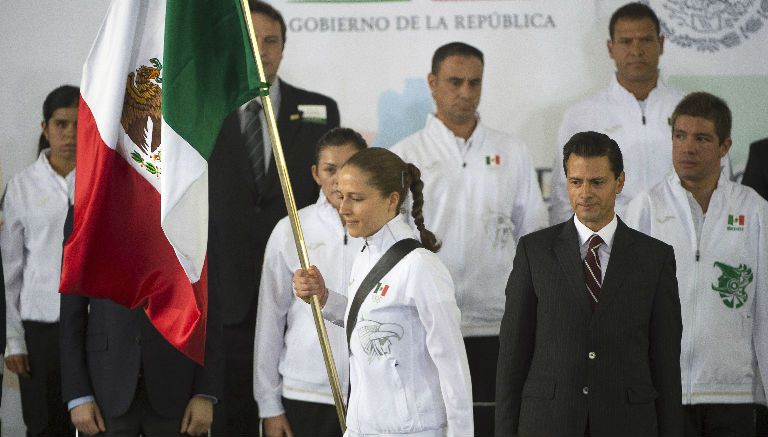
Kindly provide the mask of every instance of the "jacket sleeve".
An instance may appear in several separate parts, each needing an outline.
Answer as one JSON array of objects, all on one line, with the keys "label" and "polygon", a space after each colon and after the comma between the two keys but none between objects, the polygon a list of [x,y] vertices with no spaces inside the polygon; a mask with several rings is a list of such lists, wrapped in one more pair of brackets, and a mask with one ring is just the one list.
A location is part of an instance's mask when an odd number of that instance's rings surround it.
[{"label": "jacket sleeve", "polygon": [[760,222],[759,228],[760,232],[758,239],[758,254],[755,288],[753,342],[757,359],[758,367],[763,383],[763,389],[767,400],[768,398],[768,203],[761,201],[760,214],[758,214]]},{"label": "jacket sleeve", "polygon": [[573,212],[568,197],[566,179],[562,163],[563,155],[563,146],[570,138],[574,134],[575,124],[572,120],[572,116],[569,110],[564,117],[558,132],[558,140],[554,148],[554,157],[550,182],[549,224],[554,225],[566,221],[572,216]]},{"label": "jacket sleeve", "polygon": [[683,427],[682,392],[680,374],[680,354],[682,330],[681,310],[676,275],[676,266],[673,247],[667,246],[663,264],[658,281],[650,322],[650,339],[649,356],[653,383],[659,395],[656,401],[656,410],[659,435],[683,435]]},{"label": "jacket sleeve", "polygon": [[25,233],[22,213],[24,208],[15,181],[11,180],[8,185],[7,190],[3,198],[4,223],[0,227],[0,246],[4,252],[3,264],[5,288],[6,316],[6,342],[5,356],[27,353],[24,329],[22,323],[20,311],[20,296],[24,280],[23,275],[26,259],[24,255]]},{"label": "jacket sleeve", "polygon": [[650,194],[647,192],[642,192],[633,198],[628,205],[626,212],[626,216],[622,218],[629,227],[644,233],[645,234],[651,236],[651,210],[652,206],[650,200]]},{"label": "jacket sleeve", "polygon": [[506,307],[501,323],[499,338],[500,345],[497,368],[496,387],[495,434],[498,437],[517,435],[522,397],[522,388],[528,373],[534,350],[537,307],[526,244],[525,237],[518,247],[506,289]]},{"label": "jacket sleeve", "polygon": [[[456,303],[454,287],[449,272],[441,265],[434,265],[428,260],[417,264],[408,288],[415,291],[413,295],[419,318],[426,332],[426,348],[438,371],[441,391],[445,405],[448,427],[448,436],[473,436],[473,414],[471,380],[467,358],[460,327],[460,312]],[[418,252],[410,256],[419,256]]]},{"label": "jacket sleeve", "polygon": [[[60,343],[61,376],[62,386],[62,399],[66,404],[73,400],[94,395],[86,360],[85,343],[90,301],[87,297],[61,294],[60,299],[59,333]],[[67,240],[72,231],[73,223],[73,207],[69,206],[63,232],[63,242]]]},{"label": "jacket sleeve", "polygon": [[224,381],[224,367],[223,326],[221,308],[221,299],[219,293],[208,292],[208,304],[204,360],[204,366],[196,365],[193,380],[193,395],[205,395],[221,400],[224,395],[223,391]]},{"label": "jacket sleeve", "polygon": [[518,167],[518,179],[515,184],[518,194],[514,197],[515,201],[511,215],[515,228],[515,243],[517,244],[522,236],[543,228],[547,226],[547,213],[537,179],[535,168],[529,154],[527,146],[521,143],[519,156],[516,157],[516,164]]},{"label": "jacket sleeve", "polygon": [[282,392],[282,379],[278,369],[280,356],[285,345],[284,335],[287,321],[287,314],[294,299],[292,288],[292,272],[284,257],[285,253],[286,232],[285,221],[280,221],[268,241],[266,248],[259,292],[254,345],[254,396],[259,406],[259,413],[262,418],[274,417],[285,413],[281,400]]}]

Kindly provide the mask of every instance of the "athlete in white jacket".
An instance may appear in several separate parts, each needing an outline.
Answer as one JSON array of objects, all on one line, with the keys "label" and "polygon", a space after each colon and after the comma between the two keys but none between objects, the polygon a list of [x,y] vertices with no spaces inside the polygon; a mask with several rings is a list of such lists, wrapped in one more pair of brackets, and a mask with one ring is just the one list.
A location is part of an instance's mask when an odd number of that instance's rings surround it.
[{"label": "athlete in white jacket", "polygon": [[694,93],[683,99],[674,113],[673,144],[674,171],[663,181],[635,198],[629,205],[627,219],[629,225],[669,244],[675,249],[683,325],[681,360],[683,402],[686,406],[686,435],[709,435],[714,432],[732,435],[754,435],[753,402],[765,403],[766,395],[762,381],[768,381],[768,203],[750,188],[731,182],[720,171],[720,159],[730,148],[730,112],[724,102],[706,93]]},{"label": "athlete in white jacket", "polygon": [[[266,246],[260,286],[254,350],[254,396],[258,404],[265,437],[281,437],[285,435],[320,437],[341,435],[330,387],[325,369],[316,363],[323,361],[310,306],[294,296],[291,282],[293,273],[300,266],[290,222],[287,217],[277,223]],[[316,163],[312,168],[313,178],[322,187],[318,202],[298,211],[309,259],[324,272],[328,285],[336,290],[345,291],[353,259],[362,244],[361,240],[348,236],[338,211],[340,200],[335,188],[337,171],[351,156],[368,145],[356,131],[345,128],[335,128],[324,135],[317,144]],[[348,353],[344,330],[334,325],[329,325],[327,331],[342,390],[345,394],[348,381]]]},{"label": "athlete in white jacket", "polygon": [[633,196],[661,181],[671,169],[671,146],[669,134],[669,118],[675,106],[683,96],[682,92],[664,84],[660,78],[658,69],[659,59],[663,52],[664,38],[660,33],[659,20],[653,11],[648,6],[632,2],[616,10],[610,19],[608,51],[616,66],[616,73],[612,77],[610,85],[596,94],[576,104],[566,111],[558,135],[550,187],[550,202],[549,213],[550,225],[567,221],[573,214],[568,199],[562,161],[562,145],[577,132],[595,131],[607,134],[619,144],[624,158],[626,179],[624,190],[616,198],[616,212],[620,217],[624,216],[626,205]]},{"label": "athlete in white jacket", "polygon": [[450,274],[434,253],[439,247],[434,235],[424,227],[421,211],[423,201],[419,171],[415,166],[405,163],[388,150],[376,148],[362,151],[350,159],[339,174],[339,189],[343,199],[340,209],[350,235],[366,238],[353,266],[347,297],[335,292],[329,292],[318,270],[297,271],[294,276],[294,286],[299,297],[320,296],[325,318],[345,326],[357,290],[371,269],[394,244],[401,240],[414,237],[413,231],[398,214],[408,188],[413,195],[413,214],[424,248],[417,248],[405,256],[370,290],[361,290],[365,299],[359,309],[349,343],[351,387],[347,416],[347,435],[351,437],[367,435],[402,435],[426,437],[473,436],[473,426],[470,376],[459,325],[460,321]]},{"label": "athlete in white jacket", "polygon": [[454,42],[436,49],[428,79],[436,107],[435,115],[430,114],[425,128],[403,140],[391,149],[404,160],[420,167],[425,185],[424,196],[428,209],[425,214],[425,225],[434,231],[442,244],[439,256],[450,272],[456,287],[456,299],[461,310],[462,329],[472,375],[475,407],[475,428],[478,435],[493,435],[496,364],[499,346],[498,337],[505,301],[504,291],[520,237],[547,226],[546,212],[533,164],[526,145],[514,136],[489,128],[482,123],[476,111],[480,98],[484,64],[482,52],[464,43]]}]

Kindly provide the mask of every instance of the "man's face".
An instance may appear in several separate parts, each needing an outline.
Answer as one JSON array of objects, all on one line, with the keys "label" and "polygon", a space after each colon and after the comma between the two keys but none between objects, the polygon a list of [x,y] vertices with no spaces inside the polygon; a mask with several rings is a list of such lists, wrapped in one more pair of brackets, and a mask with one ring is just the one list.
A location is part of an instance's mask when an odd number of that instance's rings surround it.
[{"label": "man's face", "polygon": [[283,54],[284,42],[282,36],[280,23],[264,14],[251,12],[251,17],[267,81],[273,83],[276,79],[278,70]]},{"label": "man's face", "polygon": [[479,104],[482,86],[483,64],[478,58],[459,55],[453,55],[444,59],[440,66],[437,74],[429,73],[428,81],[432,95],[435,101],[438,118],[448,123],[461,125],[473,121]]},{"label": "man's face", "polygon": [[714,122],[705,118],[681,115],[675,119],[672,136],[673,154],[673,167],[683,183],[696,183],[712,179],[718,179],[720,171],[720,160],[728,151],[731,145],[731,139],[727,138],[721,142],[716,134]]},{"label": "man's face", "polygon": [[645,83],[657,80],[659,58],[663,51],[663,37],[659,36],[652,20],[648,18],[634,19],[622,19],[616,21],[612,38],[608,42],[608,48],[610,56],[615,63],[619,80],[624,83]]},{"label": "man's face", "polygon": [[618,178],[613,174],[608,156],[592,157],[582,157],[572,153],[567,160],[567,182],[569,201],[578,219],[585,225],[594,231],[600,230],[611,221],[614,215],[614,207],[617,194],[621,192],[624,182],[624,172],[620,174]]}]

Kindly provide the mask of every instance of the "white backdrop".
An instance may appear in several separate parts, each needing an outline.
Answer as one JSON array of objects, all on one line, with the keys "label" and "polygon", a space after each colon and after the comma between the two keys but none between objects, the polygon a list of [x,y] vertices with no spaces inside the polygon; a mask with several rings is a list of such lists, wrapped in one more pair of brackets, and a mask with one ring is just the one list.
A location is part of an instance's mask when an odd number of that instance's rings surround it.
[{"label": "white backdrop", "polygon": [[[606,48],[608,17],[625,0],[462,0],[344,1],[272,0],[273,4],[284,13],[289,29],[281,75],[294,84],[328,94],[338,100],[344,125],[361,130],[374,145],[387,146],[421,127],[432,105],[425,80],[434,48],[456,39],[478,46],[486,55],[485,83],[480,108],[481,118],[491,126],[518,134],[528,143],[537,166],[549,167],[552,163],[556,131],[566,107],[605,85],[614,69]],[[657,10],[674,41],[667,41],[661,65],[663,77],[686,90],[705,89],[727,98],[734,112],[734,147],[732,154],[735,171],[743,169],[749,142],[768,136],[768,0],[723,1],[713,6],[684,6],[707,3],[681,0],[645,0]],[[4,181],[34,160],[43,100],[48,91],[63,83],[79,84],[81,67],[109,2],[97,0],[0,0],[0,55],[4,61],[0,97],[0,163]],[[712,51],[701,51],[707,41],[719,41]]]}]

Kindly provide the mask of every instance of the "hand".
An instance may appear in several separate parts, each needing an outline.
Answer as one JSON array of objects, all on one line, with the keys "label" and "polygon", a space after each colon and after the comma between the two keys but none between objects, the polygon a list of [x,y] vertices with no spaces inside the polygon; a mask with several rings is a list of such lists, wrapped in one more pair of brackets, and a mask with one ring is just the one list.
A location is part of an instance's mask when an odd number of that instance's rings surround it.
[{"label": "hand", "polygon": [[308,270],[300,269],[295,272],[293,278],[293,286],[296,292],[296,296],[308,302],[312,295],[317,295],[320,300],[321,307],[325,305],[328,295],[328,291],[325,285],[324,280],[319,270],[314,266],[310,266]]},{"label": "hand", "polygon": [[213,420],[213,401],[209,398],[202,396],[193,396],[190,400],[187,406],[182,419],[180,432],[183,434],[196,435],[206,434],[210,428]]},{"label": "hand", "polygon": [[31,371],[29,363],[27,354],[13,354],[5,357],[5,363],[9,370],[21,377],[29,377]]},{"label": "hand", "polygon": [[94,435],[106,431],[104,421],[99,408],[95,402],[87,402],[87,403],[79,405],[70,411],[71,420],[74,426],[81,432],[88,435]]},{"label": "hand", "polygon": [[285,414],[280,415],[263,419],[264,437],[293,437],[294,435]]}]

